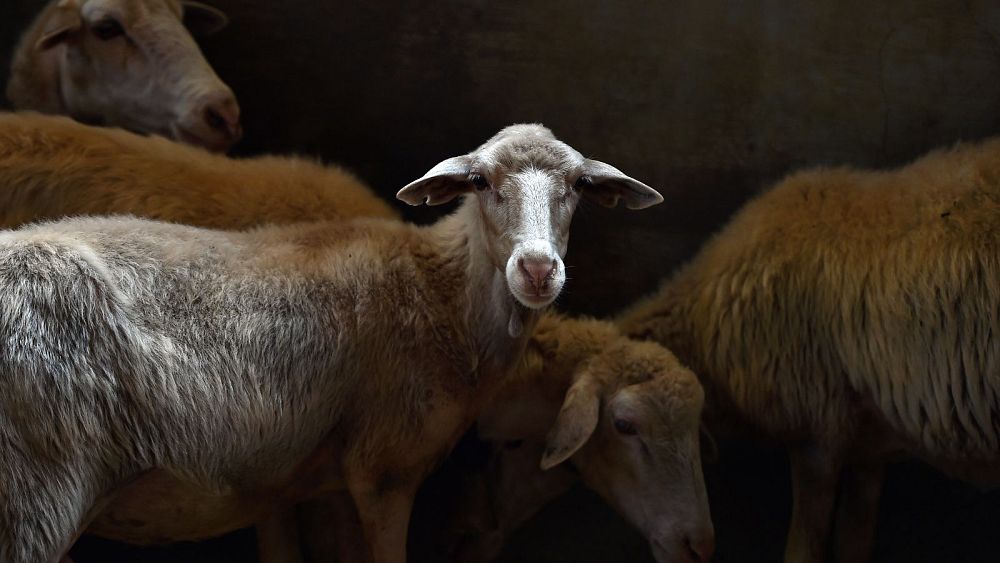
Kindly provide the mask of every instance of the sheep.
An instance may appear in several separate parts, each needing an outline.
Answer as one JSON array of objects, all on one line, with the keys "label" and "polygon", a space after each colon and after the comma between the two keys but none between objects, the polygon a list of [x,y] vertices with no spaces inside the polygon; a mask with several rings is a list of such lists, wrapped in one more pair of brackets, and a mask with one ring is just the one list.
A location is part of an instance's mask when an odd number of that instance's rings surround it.
[{"label": "sheep", "polygon": [[28,222],[88,214],[127,214],[209,228],[239,230],[262,224],[363,217],[400,218],[398,213],[353,176],[338,167],[320,165],[300,158],[266,156],[235,160],[155,137],[144,137],[117,129],[89,127],[66,118],[27,113],[0,114],[0,227],[11,228]]},{"label": "sheep", "polygon": [[14,108],[67,115],[84,122],[122,127],[141,133],[156,134],[223,152],[241,137],[240,109],[232,90],[216,75],[184,25],[209,34],[226,26],[228,20],[222,11],[191,0],[51,0],[23,35],[13,56],[6,94]]},{"label": "sheep", "polygon": [[[785,554],[786,561],[821,561],[832,548],[837,561],[863,561],[869,557],[884,464],[890,456],[907,452],[954,474],[986,484],[994,484],[1000,459],[1000,282],[1000,138],[934,152],[894,171],[866,172],[843,168],[795,173],[746,205],[690,262],[665,282],[658,292],[625,311],[615,320],[626,335],[658,341],[672,350],[701,377],[707,393],[707,411],[730,415],[788,446],[793,480],[793,513]],[[834,513],[838,481],[843,488]]]},{"label": "sheep", "polygon": [[[699,432],[703,393],[696,376],[660,345],[625,338],[612,323],[548,313],[542,315],[527,345],[523,361],[481,413],[476,424],[479,437],[492,445],[494,452],[488,466],[465,477],[457,509],[452,512],[444,540],[443,560],[470,562],[495,560],[506,536],[557,495],[566,492],[580,477],[648,537],[657,561],[709,561],[714,547],[714,536],[700,463]],[[314,515],[304,523],[304,543],[312,550],[310,561],[355,560],[340,549],[354,550],[350,528],[338,530],[332,546],[328,529],[314,524],[321,516]],[[338,507],[336,520],[350,520],[349,507]]]},{"label": "sheep", "polygon": [[[59,560],[74,538],[131,482],[175,480],[217,499],[240,518],[255,522],[266,515],[249,512],[291,504],[327,488],[348,490],[358,514],[373,561],[404,561],[408,514],[416,486],[475,417],[517,361],[539,314],[561,292],[569,224],[580,197],[639,210],[663,200],[654,190],[606,164],[585,158],[539,124],[508,127],[471,153],[443,161],[396,194],[408,204],[441,204],[463,196],[457,211],[427,228],[381,219],[265,227],[246,232],[224,232],[130,218],[82,218],[32,226],[0,234],[0,285],[5,296],[0,330],[0,560],[15,563]],[[219,512],[177,511],[149,513],[147,522],[119,522],[144,527],[155,519],[198,536]]]},{"label": "sheep", "polygon": [[[701,468],[699,433],[703,393],[696,377],[666,349],[652,342],[639,342],[626,338],[609,322],[544,314],[529,342],[523,364],[481,414],[476,424],[480,438],[497,445],[497,451],[485,473],[472,477],[466,497],[473,506],[459,511],[455,521],[471,528],[455,556],[460,561],[493,561],[508,534],[551,499],[564,492],[579,478],[602,496],[649,539],[656,561],[709,561],[714,545],[714,536]],[[568,460],[575,471],[557,467]]]}]

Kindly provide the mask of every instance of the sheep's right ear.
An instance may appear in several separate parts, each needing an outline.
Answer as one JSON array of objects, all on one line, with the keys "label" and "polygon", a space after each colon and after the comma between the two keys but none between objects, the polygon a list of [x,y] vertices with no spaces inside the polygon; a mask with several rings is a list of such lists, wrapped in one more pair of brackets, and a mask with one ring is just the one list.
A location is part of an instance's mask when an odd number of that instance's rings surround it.
[{"label": "sheep's right ear", "polygon": [[217,33],[229,25],[229,17],[221,10],[203,3],[192,0],[182,0],[183,14],[183,22],[186,28],[193,34],[197,36],[208,36]]},{"label": "sheep's right ear", "polygon": [[40,37],[35,46],[37,50],[44,51],[52,48],[65,41],[74,33],[82,29],[82,20],[79,6],[75,0],[64,0],[57,5],[49,15]]},{"label": "sheep's right ear", "polygon": [[643,209],[662,202],[663,198],[660,193],[643,183],[626,175],[616,168],[608,164],[588,158],[583,165],[583,175],[590,179],[590,183],[585,185],[582,191],[583,196],[605,207],[614,208],[621,199],[628,209]]},{"label": "sheep's right ear", "polygon": [[600,408],[600,388],[595,379],[584,372],[568,390],[563,404],[553,427],[548,434],[545,450],[540,465],[542,470],[547,470],[565,461],[584,445],[597,427]]},{"label": "sheep's right ear", "polygon": [[473,188],[469,178],[471,170],[471,158],[467,155],[448,159],[435,166],[422,177],[408,184],[397,193],[397,198],[411,205],[419,205],[425,203],[429,205],[437,205],[445,203],[464,193],[470,192]]}]

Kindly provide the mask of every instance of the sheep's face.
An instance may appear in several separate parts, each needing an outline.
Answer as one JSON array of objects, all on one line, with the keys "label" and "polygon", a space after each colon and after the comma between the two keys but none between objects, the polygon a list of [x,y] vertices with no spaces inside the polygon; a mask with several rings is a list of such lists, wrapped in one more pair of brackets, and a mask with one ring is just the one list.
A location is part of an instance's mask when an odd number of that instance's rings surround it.
[{"label": "sheep's face", "polygon": [[669,379],[658,379],[621,388],[609,398],[591,442],[573,458],[585,482],[600,494],[646,536],[658,561],[708,561],[714,548],[714,535],[702,473],[699,442],[699,417],[702,395],[693,375],[682,369],[669,375]]},{"label": "sheep's face", "polygon": [[432,205],[446,202],[463,193],[471,193],[477,200],[482,234],[491,262],[505,275],[509,292],[525,307],[536,309],[549,305],[559,294],[565,281],[565,268],[562,259],[567,250],[571,219],[581,197],[588,197],[608,206],[614,206],[621,197],[630,208],[646,207],[663,200],[657,192],[605,164],[583,158],[579,152],[554,138],[549,130],[539,125],[516,125],[504,129],[472,153],[443,161],[419,180],[408,185],[399,192],[398,198],[414,205],[425,202]]},{"label": "sheep's face", "polygon": [[[586,361],[560,407],[535,394],[490,407],[497,417],[479,418],[480,435],[497,444],[486,478],[494,514],[494,530],[478,531],[462,539],[464,553],[494,555],[502,541],[497,540],[566,488],[566,461],[579,472],[579,476],[647,537],[658,562],[708,561],[714,546],[714,533],[702,474],[699,441],[700,416],[704,393],[693,373],[679,364],[673,355],[654,343],[629,341],[612,347]],[[546,419],[552,427],[545,442],[531,437]],[[559,410],[553,425],[551,412]]]},{"label": "sheep's face", "polygon": [[85,122],[122,127],[136,132],[157,134],[223,152],[241,136],[239,108],[231,89],[220,80],[203,56],[184,23],[208,32],[220,29],[226,24],[225,14],[197,2],[170,0],[62,0],[48,20],[48,25],[36,47],[41,50],[63,49],[56,54],[59,66],[61,100],[70,116]]}]

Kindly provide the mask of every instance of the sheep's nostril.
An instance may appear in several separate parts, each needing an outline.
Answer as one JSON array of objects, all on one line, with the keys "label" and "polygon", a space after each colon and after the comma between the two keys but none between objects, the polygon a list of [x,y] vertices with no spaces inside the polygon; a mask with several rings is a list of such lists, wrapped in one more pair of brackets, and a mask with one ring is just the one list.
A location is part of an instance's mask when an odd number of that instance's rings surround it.
[{"label": "sheep's nostril", "polygon": [[230,96],[226,96],[220,99],[206,103],[202,111],[202,118],[209,130],[220,133],[227,139],[236,140],[242,135],[240,124],[240,112],[239,107],[234,98]]},{"label": "sheep's nostril", "polygon": [[691,561],[699,563],[705,563],[709,561],[714,551],[714,538],[703,538],[692,541],[690,537],[684,537],[684,545],[687,551],[687,554]]},{"label": "sheep's nostril", "polygon": [[557,262],[553,259],[530,259],[520,258],[518,264],[522,272],[528,279],[530,283],[534,286],[537,291],[545,286],[549,278],[552,277],[557,266]]},{"label": "sheep's nostril", "polygon": [[211,108],[205,109],[205,120],[207,124],[211,129],[224,131],[224,132],[228,130],[228,125],[225,119],[215,110]]}]

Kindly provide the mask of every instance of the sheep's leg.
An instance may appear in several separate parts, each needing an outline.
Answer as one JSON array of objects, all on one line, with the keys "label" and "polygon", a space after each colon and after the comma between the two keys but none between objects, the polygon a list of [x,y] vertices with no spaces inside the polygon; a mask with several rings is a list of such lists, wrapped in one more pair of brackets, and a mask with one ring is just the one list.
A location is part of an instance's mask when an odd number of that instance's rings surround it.
[{"label": "sheep's leg", "polygon": [[259,563],[303,563],[302,551],[300,545],[294,507],[276,512],[256,525],[258,556]]},{"label": "sheep's leg", "polygon": [[836,518],[834,528],[834,561],[846,563],[861,563],[870,560],[877,520],[878,505],[884,478],[885,464],[881,462],[852,465],[845,471],[840,484],[840,493],[838,497]]},{"label": "sheep's leg", "polygon": [[831,528],[837,485],[837,480],[841,465],[840,457],[825,448],[815,446],[789,451],[793,491],[793,506],[790,526],[785,553],[785,563],[801,563],[820,562],[826,559],[828,540]]},{"label": "sheep's leg", "polygon": [[303,547],[308,563],[335,561],[341,563],[368,563],[369,559],[364,539],[364,533],[351,497],[345,493],[335,493],[297,505],[297,513]]},{"label": "sheep's leg", "polygon": [[395,473],[381,475],[375,480],[364,480],[357,482],[349,482],[348,486],[354,501],[373,563],[404,563],[406,559],[407,533],[411,510],[423,473],[416,478],[410,475],[405,478]]}]

